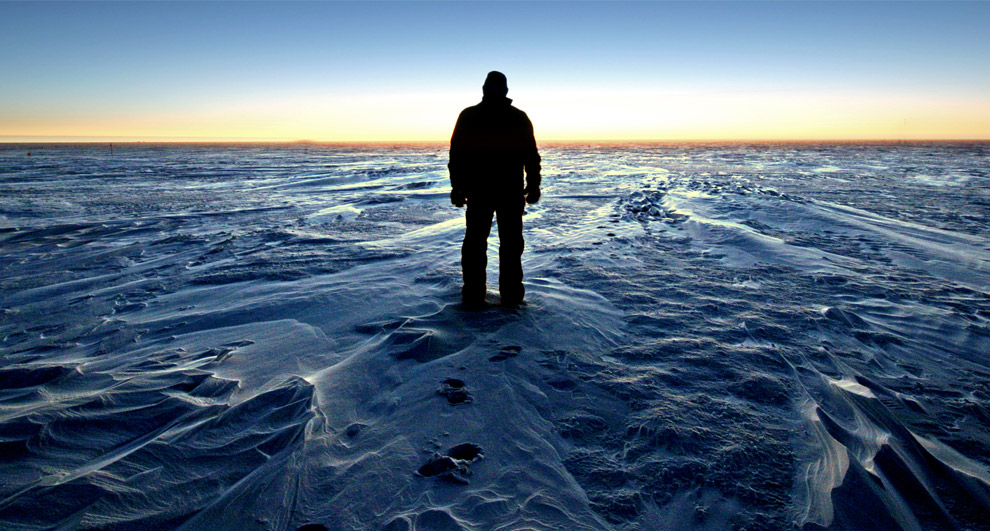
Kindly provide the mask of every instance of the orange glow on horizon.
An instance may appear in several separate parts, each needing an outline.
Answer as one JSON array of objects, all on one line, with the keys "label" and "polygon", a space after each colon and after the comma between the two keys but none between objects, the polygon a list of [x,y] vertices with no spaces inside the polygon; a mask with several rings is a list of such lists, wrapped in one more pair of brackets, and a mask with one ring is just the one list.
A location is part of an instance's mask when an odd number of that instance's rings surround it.
[{"label": "orange glow on horizon", "polygon": [[[540,143],[592,141],[666,141],[911,140],[990,139],[990,101],[976,97],[946,101],[915,95],[892,96],[786,92],[741,93],[579,92],[566,94],[519,89],[515,104],[530,114]],[[447,142],[459,111],[481,99],[460,93],[435,94],[368,94],[356,95],[296,94],[236,99],[164,114],[101,115],[83,112],[60,116],[6,116],[0,123],[0,142],[77,140],[226,141],[400,142]]]}]

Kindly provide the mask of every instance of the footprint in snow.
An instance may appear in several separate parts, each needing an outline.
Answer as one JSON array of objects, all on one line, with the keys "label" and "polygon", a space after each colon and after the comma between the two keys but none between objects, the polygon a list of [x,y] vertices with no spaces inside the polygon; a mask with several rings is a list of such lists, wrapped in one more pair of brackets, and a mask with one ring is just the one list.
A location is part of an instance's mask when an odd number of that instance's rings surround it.
[{"label": "footprint in snow", "polygon": [[502,348],[499,353],[496,354],[489,358],[489,361],[496,362],[504,361],[510,358],[518,355],[521,351],[522,347],[514,345],[508,346]]},{"label": "footprint in snow", "polygon": [[469,465],[483,458],[482,448],[478,444],[468,443],[462,443],[451,448],[442,454],[436,453],[423,465],[417,470],[416,475],[423,477],[437,477],[454,483],[463,484],[469,483],[467,478],[470,474]]},{"label": "footprint in snow", "polygon": [[455,405],[465,403],[469,403],[473,401],[473,397],[468,391],[464,381],[454,378],[447,378],[441,382],[440,386],[437,390],[437,393],[446,398],[450,404]]}]

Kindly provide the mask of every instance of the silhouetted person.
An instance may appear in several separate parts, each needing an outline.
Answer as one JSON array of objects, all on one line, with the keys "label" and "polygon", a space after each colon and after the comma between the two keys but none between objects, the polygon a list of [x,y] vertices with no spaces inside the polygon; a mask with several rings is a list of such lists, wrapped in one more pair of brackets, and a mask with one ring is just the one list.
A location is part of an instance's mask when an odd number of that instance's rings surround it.
[{"label": "silhouetted person", "polygon": [[525,113],[511,105],[512,100],[506,97],[508,91],[506,78],[502,73],[494,71],[488,74],[483,87],[483,98],[480,104],[464,109],[459,116],[451,139],[449,169],[452,188],[450,201],[457,207],[467,205],[465,234],[462,247],[463,301],[470,306],[484,304],[486,289],[487,241],[491,231],[493,215],[497,217],[499,242],[499,288],[502,304],[513,306],[522,302],[524,293],[521,257],[524,247],[522,218],[526,202],[534,205],[540,198],[540,159],[531,122]]}]

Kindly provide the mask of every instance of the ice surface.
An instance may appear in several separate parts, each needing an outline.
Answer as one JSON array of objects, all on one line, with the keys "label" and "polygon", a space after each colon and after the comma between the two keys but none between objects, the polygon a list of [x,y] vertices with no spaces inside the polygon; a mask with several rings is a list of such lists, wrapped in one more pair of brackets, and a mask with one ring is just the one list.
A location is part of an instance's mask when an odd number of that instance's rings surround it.
[{"label": "ice surface", "polygon": [[[0,145],[0,529],[624,529],[988,529],[990,507],[990,145],[984,143],[881,144],[544,145],[544,195],[526,214],[526,306],[465,311],[459,304],[459,253],[464,214],[448,201],[445,145],[114,145]],[[497,287],[497,238],[490,244],[489,288]]]}]

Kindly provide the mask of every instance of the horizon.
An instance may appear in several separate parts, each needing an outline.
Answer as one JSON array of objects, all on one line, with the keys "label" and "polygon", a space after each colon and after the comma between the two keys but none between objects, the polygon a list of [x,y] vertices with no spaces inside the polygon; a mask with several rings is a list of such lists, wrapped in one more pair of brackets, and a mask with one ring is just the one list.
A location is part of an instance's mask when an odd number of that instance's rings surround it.
[{"label": "horizon", "polygon": [[550,2],[278,3],[41,3],[5,2],[0,39],[0,67],[8,76],[0,90],[0,143],[63,142],[277,142],[438,143],[448,141],[459,111],[480,101],[482,80],[490,69],[506,73],[513,103],[530,115],[541,143],[592,142],[990,141],[990,36],[983,29],[990,20],[990,3],[902,3],[628,2],[563,4]]},{"label": "horizon", "polygon": [[[950,138],[938,139],[934,138],[902,139],[826,139],[585,139],[563,140],[551,139],[537,141],[541,146],[594,145],[693,145],[716,144],[942,144],[965,143],[990,143],[990,138]],[[37,145],[125,145],[144,144],[165,145],[169,144],[182,145],[372,145],[428,145],[445,146],[449,145],[449,140],[328,140],[324,141],[310,140],[216,139],[135,139],[121,140],[117,139],[103,140],[80,139],[42,140],[8,140],[0,139],[0,146]]]}]

